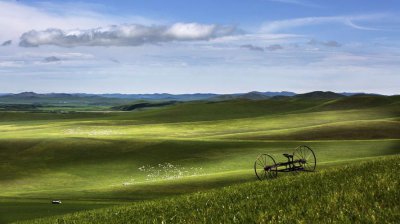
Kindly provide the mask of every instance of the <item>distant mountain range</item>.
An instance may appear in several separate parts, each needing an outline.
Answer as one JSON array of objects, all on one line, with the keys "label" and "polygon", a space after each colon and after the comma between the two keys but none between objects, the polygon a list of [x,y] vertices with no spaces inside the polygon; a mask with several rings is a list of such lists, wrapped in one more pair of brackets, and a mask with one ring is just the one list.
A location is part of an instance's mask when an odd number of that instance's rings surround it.
[{"label": "distant mountain range", "polygon": [[[366,93],[340,93],[317,91],[301,94],[297,94],[293,92],[284,91],[280,92],[260,92],[254,91],[246,93],[226,94],[203,93],[185,94],[170,94],[166,93],[144,94],[121,94],[117,93],[111,94],[97,94],[75,93],[70,94],[64,93],[50,93],[42,94],[31,92],[25,92],[13,94],[0,93],[0,102],[3,100],[38,100],[42,99],[55,100],[82,100],[86,99],[95,100],[100,100],[105,98],[109,99],[132,100],[141,100],[164,101],[188,101],[201,100],[220,101],[238,99],[261,100],[271,98],[291,97],[312,98],[337,98],[354,95],[361,95]],[[370,95],[379,95],[377,94],[367,94]]]},{"label": "distant mountain range", "polygon": [[99,96],[109,98],[127,99],[150,100],[170,100],[183,101],[204,100],[210,100],[208,99],[216,100],[220,99],[225,100],[241,98],[246,99],[263,99],[272,97],[277,96],[293,96],[297,93],[284,91],[280,92],[258,92],[254,91],[247,93],[224,94],[206,93],[182,94],[155,93],[153,94],[117,94],[119,93],[111,94],[74,94],[81,96]]},{"label": "distant mountain range", "polygon": [[71,94],[61,93],[52,93],[40,94],[32,92],[24,92],[16,94],[0,94],[0,99],[28,99],[59,98],[67,99],[78,98],[94,98],[98,97],[112,99],[140,100],[177,101],[183,101],[206,100],[225,100],[241,98],[244,99],[255,99],[253,100],[269,98],[276,96],[293,96],[297,93],[282,91],[284,92],[251,92],[247,93],[227,94],[202,93],[186,94],[170,94],[166,93],[144,94],[121,94],[117,93],[111,94],[97,94],[75,93]]}]

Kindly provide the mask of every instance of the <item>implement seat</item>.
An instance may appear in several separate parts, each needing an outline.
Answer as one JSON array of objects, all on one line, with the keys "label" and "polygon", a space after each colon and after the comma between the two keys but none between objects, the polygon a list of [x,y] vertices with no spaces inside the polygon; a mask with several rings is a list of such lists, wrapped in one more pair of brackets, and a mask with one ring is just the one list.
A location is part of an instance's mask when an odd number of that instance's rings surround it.
[{"label": "implement seat", "polygon": [[293,158],[293,155],[285,153],[282,155],[285,156],[287,158]]}]

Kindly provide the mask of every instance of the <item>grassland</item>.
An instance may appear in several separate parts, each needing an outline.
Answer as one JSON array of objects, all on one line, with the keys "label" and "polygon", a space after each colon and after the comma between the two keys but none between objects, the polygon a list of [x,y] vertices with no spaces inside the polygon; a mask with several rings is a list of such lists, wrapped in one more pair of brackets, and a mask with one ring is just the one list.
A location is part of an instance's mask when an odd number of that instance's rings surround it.
[{"label": "grassland", "polygon": [[[369,160],[384,156],[400,154],[400,97],[382,97],[360,96],[341,99],[308,99],[294,98],[278,100],[235,100],[219,102],[189,102],[153,109],[128,112],[108,111],[57,112],[45,111],[0,111],[0,221],[5,223],[118,205],[124,206],[135,201],[155,199],[216,188],[249,181],[249,187],[256,180],[251,166],[259,153],[272,153],[282,160],[281,153],[290,152],[299,144],[307,144],[316,151],[319,169],[329,169],[334,166]],[[53,199],[62,199],[63,206],[53,206],[48,202]],[[279,185],[281,180],[273,180]],[[272,186],[265,182],[265,187]]]},{"label": "grassland", "polygon": [[353,165],[327,169],[316,173],[293,176],[262,182],[253,182],[235,185],[216,190],[165,199],[141,202],[107,208],[36,220],[22,223],[105,223],[109,224],[118,223],[255,223],[329,223],[333,222],[342,223],[397,223],[400,218],[400,198],[398,169],[400,168],[399,155],[373,161],[357,163]]}]

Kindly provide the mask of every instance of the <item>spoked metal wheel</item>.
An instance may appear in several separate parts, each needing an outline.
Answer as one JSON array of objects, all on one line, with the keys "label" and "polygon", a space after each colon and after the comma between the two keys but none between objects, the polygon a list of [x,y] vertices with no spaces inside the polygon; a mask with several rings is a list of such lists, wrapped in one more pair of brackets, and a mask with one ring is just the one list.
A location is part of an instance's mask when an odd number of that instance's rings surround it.
[{"label": "spoked metal wheel", "polygon": [[254,164],[254,168],[255,172],[256,175],[259,180],[264,180],[268,178],[275,178],[277,175],[277,170],[276,163],[272,156],[271,156],[267,154],[262,154],[258,156]]},{"label": "spoked metal wheel", "polygon": [[296,160],[300,161],[299,164],[304,172],[305,171],[311,172],[315,170],[316,166],[316,159],[315,155],[313,151],[310,147],[306,146],[300,146],[296,148],[293,154],[294,160]]}]

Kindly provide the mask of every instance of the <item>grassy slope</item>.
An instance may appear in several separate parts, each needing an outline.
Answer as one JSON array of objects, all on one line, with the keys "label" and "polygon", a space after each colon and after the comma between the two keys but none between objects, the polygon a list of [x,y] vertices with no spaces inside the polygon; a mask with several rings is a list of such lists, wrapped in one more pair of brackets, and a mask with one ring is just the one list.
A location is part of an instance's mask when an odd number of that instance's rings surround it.
[{"label": "grassy slope", "polygon": [[294,176],[288,176],[274,180],[261,182],[254,182],[227,187],[219,190],[160,200],[141,202],[104,209],[88,211],[62,216],[31,221],[25,223],[163,223],[263,223],[267,222],[280,223],[328,223],[332,222],[347,223],[396,223],[400,218],[399,210],[400,192],[398,170],[400,169],[399,156],[387,158],[334,169],[325,170],[317,173]]},{"label": "grassy slope", "polygon": [[[0,220],[12,221],[46,216],[122,203],[128,201],[155,198],[229,185],[235,183],[255,180],[251,167],[256,155],[267,152],[275,154],[280,161],[282,152],[291,152],[298,144],[307,144],[315,149],[320,164],[330,164],[399,153],[400,145],[398,127],[400,109],[397,98],[391,97],[382,102],[367,100],[367,106],[351,98],[344,102],[340,100],[306,100],[302,99],[253,101],[240,100],[212,103],[206,102],[186,103],[154,110],[124,113],[51,113],[0,112],[0,188]],[[46,206],[46,202],[56,197],[68,203],[60,209]],[[153,171],[143,172],[137,169],[142,166],[153,167]],[[162,168],[169,162],[174,166],[173,170]],[[180,172],[184,173],[177,179],[171,179]],[[162,173],[154,176],[154,172]]]}]

